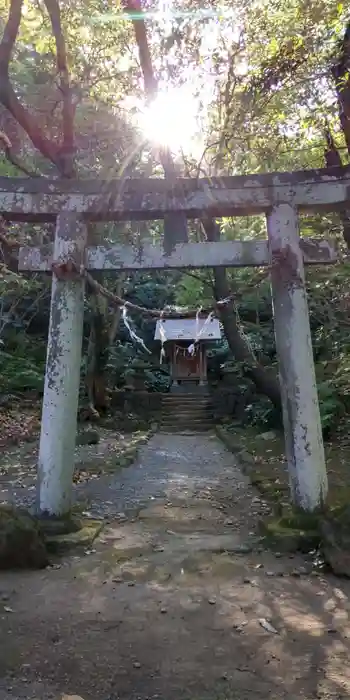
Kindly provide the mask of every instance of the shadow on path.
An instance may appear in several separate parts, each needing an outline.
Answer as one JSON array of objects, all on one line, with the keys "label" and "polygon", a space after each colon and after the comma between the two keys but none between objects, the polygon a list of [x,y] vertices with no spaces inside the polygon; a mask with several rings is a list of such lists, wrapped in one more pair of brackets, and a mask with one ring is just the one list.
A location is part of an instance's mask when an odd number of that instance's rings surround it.
[{"label": "shadow on path", "polygon": [[144,700],[151,698],[170,700],[279,699],[346,698],[350,697],[349,644],[349,603],[350,583],[314,574],[308,558],[279,556],[261,550],[256,534],[258,519],[269,509],[246,481],[232,455],[211,435],[156,435],[141,449],[139,463],[114,475],[89,482],[87,492],[96,504],[107,500],[125,514],[125,522],[111,521],[104,529],[94,549],[67,558],[60,567],[33,573],[1,575],[0,632],[6,643],[0,654],[0,699],[29,698],[61,700],[63,693],[80,695],[85,700]]}]

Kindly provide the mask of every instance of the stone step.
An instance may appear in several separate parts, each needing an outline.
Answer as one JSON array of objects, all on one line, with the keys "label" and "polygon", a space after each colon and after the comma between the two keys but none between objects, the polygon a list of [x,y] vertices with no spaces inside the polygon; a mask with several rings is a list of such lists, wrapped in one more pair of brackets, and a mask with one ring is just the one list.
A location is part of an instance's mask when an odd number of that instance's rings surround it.
[{"label": "stone step", "polygon": [[210,401],[162,401],[162,408],[179,408],[177,407],[186,408],[194,408],[197,406],[200,408],[206,408],[211,405]]},{"label": "stone step", "polygon": [[177,393],[175,394],[167,394],[162,397],[162,413],[159,427],[161,431],[166,432],[186,433],[187,432],[207,432],[212,430],[214,425],[212,411],[212,407],[209,393],[200,394],[192,393]]},{"label": "stone step", "polygon": [[194,406],[199,406],[202,408],[206,408],[206,406],[211,406],[210,401],[162,401],[162,407],[167,408],[182,406],[185,408],[191,408]]},{"label": "stone step", "polygon": [[167,404],[162,404],[162,409],[165,410],[169,410],[173,409],[180,410],[188,410],[186,411],[195,410],[202,410],[204,411],[208,409],[212,408],[212,404],[208,403],[203,404],[193,403],[189,404],[177,403],[176,404],[166,403]]},{"label": "stone step", "polygon": [[193,426],[178,426],[180,425],[164,426],[160,425],[159,428],[160,432],[167,433],[185,434],[198,433],[198,434],[211,432],[213,429],[213,425]]},{"label": "stone step", "polygon": [[162,407],[167,408],[177,407],[190,408],[197,407],[206,408],[206,407],[211,405],[210,402],[164,402],[166,403],[162,403]]},{"label": "stone step", "polygon": [[213,419],[210,417],[198,417],[200,416],[185,418],[187,419],[181,419],[175,416],[176,417],[164,417],[160,419],[160,424],[165,424],[170,425],[177,424],[188,425],[206,423],[213,423]]},{"label": "stone step", "polygon": [[172,420],[176,419],[177,420],[181,420],[186,421],[184,420],[199,419],[209,419],[213,417],[213,415],[210,411],[205,412],[195,411],[190,412],[162,412],[161,417],[163,419]]},{"label": "stone step", "polygon": [[209,393],[201,393],[195,394],[193,393],[180,392],[176,393],[162,394],[162,400],[171,400],[169,401],[176,400],[206,400],[211,397]]},{"label": "stone step", "polygon": [[195,398],[199,398],[200,399],[205,398],[210,396],[210,392],[184,392],[179,391],[175,392],[171,392],[163,394],[162,393],[162,398],[165,399],[189,398],[187,399]]}]

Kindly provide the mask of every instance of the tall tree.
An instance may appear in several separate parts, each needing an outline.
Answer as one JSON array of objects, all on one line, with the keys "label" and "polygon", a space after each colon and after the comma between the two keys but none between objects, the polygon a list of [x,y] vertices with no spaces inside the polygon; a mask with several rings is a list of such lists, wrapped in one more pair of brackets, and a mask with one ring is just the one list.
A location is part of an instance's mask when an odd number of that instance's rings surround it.
[{"label": "tall tree", "polygon": [[[39,172],[50,173],[62,178],[71,178],[93,172],[113,177],[126,160],[129,170],[140,157],[135,144],[135,131],[126,124],[118,104],[119,91],[114,102],[108,90],[116,86],[118,80],[122,84],[131,79],[129,70],[121,68],[121,56],[127,49],[126,34],[121,25],[102,34],[98,31],[86,31],[89,9],[85,3],[68,2],[63,4],[56,0],[46,0],[29,6],[22,0],[11,0],[0,45],[0,102],[3,106],[2,119],[3,135],[0,139],[6,157],[19,170],[30,176]],[[109,347],[112,340],[109,328],[112,322],[115,337],[117,322],[111,318],[106,304],[92,293],[90,301],[92,307],[88,370],[89,397],[92,410],[105,408],[107,403],[105,375]],[[89,226],[89,240],[96,243],[100,241],[101,227]],[[107,11],[102,0],[89,10]],[[115,235],[118,228],[103,230],[104,235]],[[28,153],[35,167],[27,168]],[[117,292],[121,289],[121,279],[117,283]],[[117,39],[120,51],[115,50]],[[24,151],[25,158],[19,158]]]},{"label": "tall tree", "polygon": [[[237,360],[245,363],[246,371],[256,384],[257,390],[267,395],[276,406],[280,408],[280,392],[277,378],[266,372],[263,367],[258,364],[249,347],[240,333],[233,304],[229,303],[220,313],[224,327],[226,337],[233,353]],[[134,28],[136,41],[138,46],[140,63],[144,78],[144,86],[147,99],[154,99],[157,88],[157,82],[153,69],[144,16],[140,0],[125,0],[125,5],[130,15]],[[214,271],[216,300],[224,299],[230,296],[230,292],[225,269],[215,267]],[[214,220],[202,219],[202,227],[208,240],[220,240],[220,228]],[[171,158],[169,150],[167,156],[167,163]],[[164,168],[166,176],[168,171]]]}]

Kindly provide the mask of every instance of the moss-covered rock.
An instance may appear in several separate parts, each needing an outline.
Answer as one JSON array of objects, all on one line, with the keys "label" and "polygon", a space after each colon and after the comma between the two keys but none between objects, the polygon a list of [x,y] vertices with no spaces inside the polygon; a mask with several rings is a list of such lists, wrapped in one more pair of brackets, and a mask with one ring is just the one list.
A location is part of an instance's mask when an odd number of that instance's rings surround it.
[{"label": "moss-covered rock", "polygon": [[26,510],[9,505],[0,505],[0,569],[36,568],[38,569],[46,567],[49,562],[43,535],[36,519]]},{"label": "moss-covered rock", "polygon": [[350,578],[350,505],[347,505],[331,509],[327,513],[323,519],[321,524],[322,542],[322,547],[325,560],[335,574]]},{"label": "moss-covered rock", "polygon": [[300,551],[306,553],[318,547],[320,543],[321,537],[319,522],[319,515],[314,515],[296,512],[284,517],[271,519],[267,521],[262,521],[260,525],[261,531],[264,537],[264,542],[268,546],[279,551],[288,552]]},{"label": "moss-covered rock", "polygon": [[100,439],[99,436],[98,432],[94,430],[86,430],[79,433],[77,434],[76,439],[76,446],[92,445],[96,445],[98,444]]},{"label": "moss-covered rock", "polygon": [[40,517],[39,522],[40,529],[46,540],[46,537],[64,535],[77,532],[81,529],[82,525],[81,519],[75,515],[70,513],[66,515],[58,517],[50,516],[49,517],[43,516]]},{"label": "moss-covered rock", "polygon": [[47,534],[45,540],[46,545],[49,551],[55,554],[63,554],[68,551],[73,550],[86,549],[92,546],[94,541],[104,527],[104,523],[102,521],[90,520],[81,520],[79,529],[73,531],[60,533],[61,534],[53,533]]}]

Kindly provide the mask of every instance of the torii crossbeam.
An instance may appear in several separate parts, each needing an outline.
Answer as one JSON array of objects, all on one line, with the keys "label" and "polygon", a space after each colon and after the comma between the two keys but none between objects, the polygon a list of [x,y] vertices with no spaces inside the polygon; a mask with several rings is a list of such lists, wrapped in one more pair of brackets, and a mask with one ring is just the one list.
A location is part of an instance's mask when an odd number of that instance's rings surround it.
[{"label": "torii crossbeam", "polygon": [[[56,221],[55,243],[52,248],[23,248],[20,252],[20,269],[34,272],[53,273],[51,305],[39,462],[38,510],[42,514],[58,517],[68,513],[71,503],[73,464],[77,414],[84,304],[84,278],[57,275],[57,264],[73,260],[76,267],[109,271],[126,270],[250,266],[270,266],[276,342],[279,365],[287,457],[292,499],[295,504],[310,512],[321,506],[327,496],[327,480],[313,359],[303,264],[328,264],[336,261],[335,252],[329,242],[299,238],[298,211],[343,210],[350,206],[350,167],[344,168],[202,180],[178,180],[171,187],[163,180],[129,180],[104,183],[96,181],[65,182],[42,179],[0,179],[0,213],[9,220]],[[96,220],[145,220],[158,219],[178,210],[184,212],[188,218],[235,216],[265,213],[267,225],[267,240],[173,245],[172,250],[146,245],[137,248],[126,246],[88,247],[85,221]]]}]

